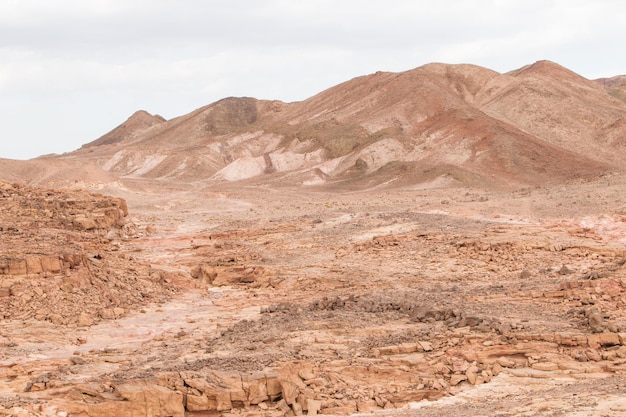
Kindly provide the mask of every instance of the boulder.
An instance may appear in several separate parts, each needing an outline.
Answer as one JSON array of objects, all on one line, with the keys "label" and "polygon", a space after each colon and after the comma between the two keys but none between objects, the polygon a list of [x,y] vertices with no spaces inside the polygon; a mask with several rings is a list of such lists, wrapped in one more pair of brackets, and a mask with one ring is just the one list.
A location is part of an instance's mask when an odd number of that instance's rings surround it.
[{"label": "boulder", "polygon": [[187,394],[186,410],[190,412],[196,412],[205,411],[216,410],[216,404],[211,402],[207,396],[203,395],[197,396],[199,395],[195,395]]},{"label": "boulder", "polygon": [[307,405],[308,415],[317,415],[321,409],[322,405],[322,402],[318,400],[310,399],[308,400],[307,401]]},{"label": "boulder", "polygon": [[88,327],[93,325],[94,323],[94,318],[89,314],[85,312],[81,312],[78,317],[77,325],[80,327]]},{"label": "boulder", "polygon": [[587,339],[589,347],[593,348],[613,346],[620,345],[620,339],[618,333],[596,333],[598,334],[588,335]]},{"label": "boulder", "polygon": [[23,259],[18,259],[12,258],[14,259],[9,259],[8,264],[8,274],[11,275],[23,275],[27,274],[27,265],[25,260]]},{"label": "boulder", "polygon": [[368,400],[364,401],[358,401],[356,404],[358,413],[371,413],[371,412],[380,410],[375,400]]},{"label": "boulder", "polygon": [[87,231],[93,230],[97,228],[97,224],[96,223],[93,219],[84,217],[78,217],[74,219],[74,225],[77,229]]},{"label": "boulder", "polygon": [[95,404],[79,403],[71,403],[66,406],[69,415],[86,415],[92,417],[185,417],[185,412],[182,394],[151,383],[138,381],[136,382],[114,385],[113,389],[115,396],[107,401]]},{"label": "boulder", "polygon": [[192,278],[199,279],[202,283],[209,284],[213,284],[218,274],[212,266],[205,264],[200,264],[191,269],[190,274]]},{"label": "boulder", "polygon": [[462,382],[467,380],[468,379],[466,375],[460,374],[455,374],[450,377],[450,384],[451,386],[455,386]]},{"label": "boulder", "polygon": [[62,265],[61,260],[57,257],[42,257],[41,260],[41,265],[44,272],[58,273],[62,271]]},{"label": "boulder", "polygon": [[296,400],[299,394],[298,387],[295,383],[287,380],[281,380],[280,384],[281,384],[283,398],[287,403],[288,405],[292,405]]},{"label": "boulder", "polygon": [[265,401],[269,400],[267,381],[265,373],[254,373],[256,374],[246,375],[242,376],[242,385],[243,389],[247,394],[247,401],[249,404],[256,405]]},{"label": "boulder", "polygon": [[173,416],[184,416],[183,399],[182,394],[157,385],[147,383],[138,385],[132,384],[122,384],[114,386],[115,390],[124,400],[139,406],[138,408],[146,411],[143,415],[150,416]]},{"label": "boulder", "polygon": [[594,312],[589,315],[588,321],[589,325],[589,326],[592,332],[595,333],[601,333],[606,330],[607,325],[602,316],[599,312]]},{"label": "boulder", "polygon": [[25,259],[26,263],[27,271],[30,274],[38,274],[44,271],[41,263],[41,259],[38,257],[32,257],[32,256]]}]

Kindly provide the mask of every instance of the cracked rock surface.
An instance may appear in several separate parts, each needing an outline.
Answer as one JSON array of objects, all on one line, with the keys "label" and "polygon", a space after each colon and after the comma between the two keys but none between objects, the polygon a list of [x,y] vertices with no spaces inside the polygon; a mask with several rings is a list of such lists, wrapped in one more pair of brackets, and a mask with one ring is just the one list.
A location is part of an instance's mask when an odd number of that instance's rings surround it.
[{"label": "cracked rock surface", "polygon": [[0,327],[0,416],[165,416],[228,415],[267,416],[331,414],[450,415],[550,415],[551,410],[563,410],[574,415],[621,416],[626,406],[620,395],[626,385],[626,225],[621,200],[586,200],[564,216],[557,204],[573,191],[582,195],[595,186],[589,182],[566,190],[535,189],[521,193],[489,192],[481,198],[466,198],[471,191],[455,189],[339,193],[318,191],[305,193],[287,188],[270,192],[238,185],[220,191],[190,187],[164,196],[156,185],[138,192],[118,191],[119,199],[84,192],[44,190],[2,183],[0,286],[2,320]]}]

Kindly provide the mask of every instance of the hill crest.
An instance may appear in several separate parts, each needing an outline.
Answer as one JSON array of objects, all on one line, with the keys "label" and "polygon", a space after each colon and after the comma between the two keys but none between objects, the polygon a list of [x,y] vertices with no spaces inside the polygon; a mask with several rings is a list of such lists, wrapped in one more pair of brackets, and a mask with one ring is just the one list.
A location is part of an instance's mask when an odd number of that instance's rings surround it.
[{"label": "hill crest", "polygon": [[143,131],[155,125],[166,122],[166,119],[159,115],[153,115],[144,110],[138,110],[129,117],[125,122],[99,138],[82,146],[82,148],[88,148],[96,146],[111,145],[118,143],[138,135]]},{"label": "hill crest", "polygon": [[433,63],[400,73],[380,72],[355,78],[329,88],[306,100],[293,103],[229,97],[169,121],[141,110],[108,134],[61,158],[79,160],[120,179],[159,179],[175,181],[252,181],[265,184],[320,185],[348,188],[378,186],[382,184],[409,186],[438,179],[430,177],[433,172],[458,177],[458,182],[486,188],[534,185],[593,177],[621,167],[620,157],[626,148],[626,103],[616,99],[605,86],[613,83],[589,80],[553,62],[538,62],[504,74],[470,64],[452,65]]}]

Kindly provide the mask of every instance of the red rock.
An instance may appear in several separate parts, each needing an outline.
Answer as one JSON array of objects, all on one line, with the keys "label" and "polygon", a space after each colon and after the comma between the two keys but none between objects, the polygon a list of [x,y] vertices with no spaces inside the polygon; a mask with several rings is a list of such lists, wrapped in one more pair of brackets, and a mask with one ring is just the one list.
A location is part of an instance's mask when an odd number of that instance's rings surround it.
[{"label": "red rock", "polygon": [[217,409],[217,404],[209,402],[209,398],[203,395],[199,396],[193,395],[188,394],[187,397],[186,410],[191,412],[208,411]]},{"label": "red rock", "polygon": [[26,258],[26,262],[27,270],[29,274],[38,274],[44,271],[41,263],[41,259],[38,257],[33,257],[31,256]]},{"label": "red rock", "polygon": [[469,378],[465,375],[459,374],[452,374],[450,378],[450,384],[451,386],[455,386],[462,382],[467,380]]},{"label": "red rock", "polygon": [[48,272],[55,273],[59,273],[62,269],[62,265],[60,259],[56,257],[44,257],[42,258],[41,259],[41,264],[43,271]]},{"label": "red rock", "polygon": [[606,347],[607,346],[611,346],[620,345],[620,339],[618,333],[597,333],[599,334],[588,335],[587,338],[589,347],[596,348],[602,346]]}]

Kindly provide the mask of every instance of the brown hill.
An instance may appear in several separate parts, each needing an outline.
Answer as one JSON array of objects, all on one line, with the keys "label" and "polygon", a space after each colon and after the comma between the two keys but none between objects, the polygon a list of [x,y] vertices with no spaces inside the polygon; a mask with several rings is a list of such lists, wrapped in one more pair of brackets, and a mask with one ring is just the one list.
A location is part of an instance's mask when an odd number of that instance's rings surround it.
[{"label": "brown hill", "polygon": [[164,118],[158,115],[152,115],[145,111],[141,110],[136,112],[122,124],[98,139],[83,146],[82,148],[89,148],[95,146],[110,145],[129,140],[143,132],[149,128],[160,123],[165,122]]},{"label": "brown hill", "polygon": [[611,89],[617,82],[590,81],[550,61],[541,61],[503,75],[474,65],[430,64],[402,73],[378,73],[353,79],[328,89],[302,102],[286,103],[245,98],[227,98],[169,121],[140,111],[116,129],[71,154],[47,159],[88,169],[90,178],[159,179],[186,181],[237,181],[242,180],[307,185],[330,185],[353,188],[381,185],[416,185],[445,179],[464,184],[485,187],[536,185],[601,175],[607,171],[622,169],[621,155],[626,147],[626,103],[617,99]]},{"label": "brown hill", "polygon": [[166,300],[174,287],[166,284],[148,265],[126,259],[119,251],[119,241],[136,228],[125,220],[128,210],[125,200],[79,191],[48,190],[0,182],[0,318],[46,320],[58,324],[92,325],[95,321],[115,318],[145,303]]},{"label": "brown hill", "polygon": [[594,159],[619,165],[619,153],[605,141],[607,130],[618,120],[624,116],[624,105],[612,97],[600,86],[556,64],[544,60],[535,64],[506,74],[498,80],[498,85],[487,85],[486,95],[482,97],[478,105],[486,113],[498,119],[513,125],[538,138],[557,146],[582,155],[593,155]]},{"label": "brown hill", "polygon": [[609,94],[618,99],[622,101],[626,102],[626,75],[620,75],[615,77],[607,78],[603,78],[595,80],[595,82],[600,84],[605,87]]}]

